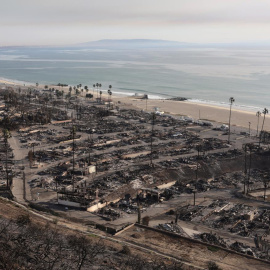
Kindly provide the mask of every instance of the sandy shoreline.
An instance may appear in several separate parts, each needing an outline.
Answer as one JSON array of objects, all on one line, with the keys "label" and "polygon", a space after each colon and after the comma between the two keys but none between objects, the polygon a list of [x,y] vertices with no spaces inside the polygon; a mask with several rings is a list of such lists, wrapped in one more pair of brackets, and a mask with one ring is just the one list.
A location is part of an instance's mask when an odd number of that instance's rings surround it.
[{"label": "sandy shoreline", "polygon": [[1,79],[0,80],[0,84],[9,85],[17,85],[13,82]]},{"label": "sandy shoreline", "polygon": [[[155,107],[158,107],[160,111],[170,114],[180,116],[187,116],[196,119],[207,120],[217,122],[223,124],[228,124],[229,118],[229,107],[223,107],[211,104],[206,104],[187,101],[180,101],[157,99],[147,99],[147,111],[153,112]],[[257,123],[258,119],[255,112],[236,109],[233,105],[232,110],[231,122],[232,126],[239,126],[249,128],[249,122],[253,134],[256,133],[257,127]],[[141,110],[146,110],[146,100],[138,99],[131,96],[127,96],[114,93],[112,87],[112,99],[115,104],[119,101],[122,103],[129,104]],[[21,84],[10,81],[4,79],[0,79],[0,85],[21,86],[22,88],[23,84]],[[264,130],[270,131],[270,116],[266,115],[264,127]],[[263,120],[263,114],[259,121],[259,130],[260,132]],[[103,98],[106,99],[107,98],[106,91],[102,90],[103,92]],[[63,90],[67,92],[69,87],[64,87]],[[57,85],[48,85],[51,87],[57,88]],[[93,93],[93,91],[90,87],[89,93]],[[39,88],[41,89],[44,85],[40,85]],[[34,84],[31,86],[35,87]]]},{"label": "sandy shoreline", "polygon": [[[229,118],[229,108],[214,106],[216,105],[212,105],[197,103],[186,101],[160,100],[147,100],[147,111],[154,111],[154,107],[158,107],[160,111],[170,114],[175,115],[192,117],[193,119],[197,119],[213,121],[221,123],[228,124]],[[232,108],[231,124],[234,125],[249,128],[249,122],[251,123],[250,126],[251,130],[257,130],[257,123],[258,119],[255,112],[243,111],[236,109]],[[146,110],[146,100],[135,99],[131,97],[124,97],[116,96],[112,98],[115,101],[119,101],[123,103],[131,104],[139,109]],[[266,115],[264,129],[264,130],[270,131],[270,119],[269,115]],[[263,119],[261,115],[259,123],[259,131],[260,131]]]}]

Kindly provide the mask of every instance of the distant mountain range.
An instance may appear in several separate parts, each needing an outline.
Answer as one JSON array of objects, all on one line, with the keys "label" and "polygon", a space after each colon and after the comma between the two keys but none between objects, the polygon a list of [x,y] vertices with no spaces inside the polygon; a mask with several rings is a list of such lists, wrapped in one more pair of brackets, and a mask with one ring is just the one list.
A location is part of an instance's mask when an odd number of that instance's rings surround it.
[{"label": "distant mountain range", "polygon": [[270,48],[270,41],[237,42],[227,43],[193,43],[173,41],[166,40],[148,39],[106,39],[102,40],[76,44],[68,47],[98,48],[101,49],[144,49],[149,49],[153,48],[164,49],[168,48],[172,49],[183,48],[239,48],[248,49],[254,48],[263,49]]},{"label": "distant mountain range", "polygon": [[167,47],[174,48],[190,47],[194,44],[189,43],[173,41],[164,40],[146,39],[105,39],[103,40],[95,41],[83,43],[75,45],[75,46],[84,47],[92,47],[107,48],[111,47],[112,48],[169,48]]},{"label": "distant mountain range", "polygon": [[270,41],[255,41],[249,42],[215,43],[193,43],[173,41],[166,40],[150,39],[105,39],[101,40],[82,43],[56,46],[5,46],[5,48],[60,48],[67,48],[71,49],[82,48],[97,49],[95,50],[101,49],[108,50],[112,49],[116,50],[118,49],[122,50],[137,49],[170,49],[193,48],[225,48],[248,49],[270,49]]}]

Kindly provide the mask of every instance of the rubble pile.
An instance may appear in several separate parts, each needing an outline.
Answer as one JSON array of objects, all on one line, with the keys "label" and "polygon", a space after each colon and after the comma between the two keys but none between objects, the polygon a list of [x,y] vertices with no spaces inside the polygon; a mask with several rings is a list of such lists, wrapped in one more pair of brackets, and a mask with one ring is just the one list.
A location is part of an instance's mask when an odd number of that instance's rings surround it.
[{"label": "rubble pile", "polygon": [[194,237],[198,239],[199,239],[204,242],[208,242],[207,243],[219,246],[226,248],[228,248],[228,246],[225,240],[217,235],[216,234],[208,233],[201,233],[203,234],[198,234]]},{"label": "rubble pile", "polygon": [[182,235],[183,236],[187,236],[187,235],[183,229],[177,224],[170,223],[166,223],[164,224],[160,224],[156,226],[156,228],[167,231]]},{"label": "rubble pile", "polygon": [[246,254],[254,257],[261,257],[263,255],[259,256],[256,255],[258,254],[256,254],[258,251],[259,255],[261,252],[260,253],[257,249],[257,252],[255,248],[248,247],[250,246],[245,245],[242,243],[235,241],[237,242],[235,242],[230,245],[230,249],[231,249],[240,253]]},{"label": "rubble pile", "polygon": [[179,219],[183,220],[184,221],[190,221],[197,216],[200,216],[202,211],[204,208],[204,207],[196,205],[197,206],[192,206],[188,205],[187,207],[184,207],[180,209],[178,213]]}]

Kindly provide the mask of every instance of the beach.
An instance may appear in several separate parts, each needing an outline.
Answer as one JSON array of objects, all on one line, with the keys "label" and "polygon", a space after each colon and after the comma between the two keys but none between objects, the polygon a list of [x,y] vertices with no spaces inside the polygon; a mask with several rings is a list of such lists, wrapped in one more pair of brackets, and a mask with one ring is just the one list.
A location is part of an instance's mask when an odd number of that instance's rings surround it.
[{"label": "beach", "polygon": [[[136,98],[135,96],[128,95],[115,94],[112,88],[112,101],[121,108],[125,103],[125,107],[136,108],[142,110],[146,110],[149,112],[154,112],[156,107],[161,112],[162,112],[176,116],[185,116],[193,118],[195,120],[204,120],[218,123],[219,124],[228,124],[229,120],[229,106],[225,107],[209,104],[205,104],[193,102],[187,100],[183,101],[178,101],[166,99],[147,99],[147,106],[145,99]],[[250,123],[250,127],[252,135],[256,135],[258,119],[256,115],[256,112],[252,111],[236,109],[233,104],[232,108],[231,121],[231,125],[240,127],[249,128],[249,121]],[[13,81],[9,81],[4,79],[0,79],[0,86],[23,87],[23,85]],[[264,130],[270,131],[270,114],[265,116]],[[263,113],[259,120],[259,133],[261,129],[263,121]],[[103,93],[102,99],[107,99],[107,91],[102,89]],[[57,90],[59,88],[55,85],[48,85],[49,88],[53,87]],[[64,87],[60,89],[68,92],[69,87]],[[36,87],[34,83],[25,88],[32,87]],[[43,89],[44,85],[39,85],[38,89]],[[89,93],[93,93],[93,91],[90,87]],[[95,91],[95,98],[96,96],[96,89]]]},{"label": "beach", "polygon": [[[147,99],[147,111],[152,112],[154,111],[155,107],[157,107],[159,111],[177,116],[187,116],[197,120],[199,119],[204,120],[216,122],[222,124],[228,124],[229,120],[229,108],[205,104],[197,103],[186,101],[163,100]],[[257,130],[258,119],[255,112],[247,111],[236,109],[232,106],[231,123],[232,126],[239,126],[249,128],[249,121],[250,123],[250,127],[253,132]],[[131,104],[136,107],[142,110],[146,110],[146,100],[140,99],[136,99],[132,97],[128,97],[114,96],[112,101],[116,102],[120,101],[122,103]],[[266,114],[264,126],[264,130],[270,131],[270,116]],[[261,126],[263,121],[263,114],[259,121],[259,131],[261,130]]]},{"label": "beach", "polygon": [[7,81],[9,80],[0,79],[0,85],[16,85],[16,83],[15,82]]}]

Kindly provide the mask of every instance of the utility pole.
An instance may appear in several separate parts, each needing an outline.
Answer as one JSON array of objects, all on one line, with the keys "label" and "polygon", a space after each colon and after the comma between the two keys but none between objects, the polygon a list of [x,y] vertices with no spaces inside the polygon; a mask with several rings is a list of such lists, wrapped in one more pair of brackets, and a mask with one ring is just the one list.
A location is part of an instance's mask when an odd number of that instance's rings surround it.
[{"label": "utility pole", "polygon": [[139,198],[137,202],[138,216],[138,224],[141,224],[141,206],[139,202]]},{"label": "utility pole", "polygon": [[264,202],[266,199],[266,195],[267,183],[266,179],[264,179]]},{"label": "utility pole", "polygon": [[193,204],[195,207],[196,203],[196,191],[197,191],[195,187],[192,192],[193,192],[194,196],[194,200]]},{"label": "utility pole", "polygon": [[73,166],[72,177],[73,191],[74,193],[74,188],[75,190],[74,185],[75,185],[74,181],[75,165],[75,138],[76,130],[75,126],[72,125],[71,134],[73,142],[72,145],[73,145],[72,149],[73,157]]},{"label": "utility pole", "polygon": [[57,203],[58,201],[58,197],[59,199],[58,194],[58,182],[57,177],[54,177],[54,178],[56,185],[57,199]]},{"label": "utility pole", "polygon": [[200,155],[200,151],[202,151],[202,145],[198,144],[197,146],[196,144],[196,149],[198,152],[197,159],[196,174],[196,181],[197,183],[198,175],[198,169],[199,161],[198,163]]},{"label": "utility pole", "polygon": [[26,178],[25,179],[25,174],[23,171],[23,199],[26,200],[26,186],[25,182]]},{"label": "utility pole", "polygon": [[145,95],[146,103],[146,110],[147,112],[147,107],[148,95]]},{"label": "utility pole", "polygon": [[150,164],[152,168],[153,166],[153,144],[154,128],[155,120],[156,116],[155,113],[152,113],[152,125],[151,140],[151,147],[150,160]]},{"label": "utility pole", "polygon": [[232,106],[235,101],[236,100],[232,97],[231,96],[229,100],[230,104],[230,108],[229,119],[229,125],[228,140],[229,145],[230,144],[230,140],[231,130],[231,110]]},{"label": "utility pole", "polygon": [[91,161],[90,157],[92,148],[93,140],[92,135],[93,135],[91,131],[89,138],[88,136],[89,147],[89,151],[88,155],[89,153],[88,158],[88,166],[90,166],[91,162]]},{"label": "utility pole", "polygon": [[9,185],[9,181],[8,168],[8,130],[6,129],[3,130],[4,139],[5,155],[5,163],[6,179],[6,186],[8,189]]},{"label": "utility pole", "polygon": [[251,166],[252,152],[252,144],[248,144],[249,149],[250,153],[249,158],[249,168],[248,177],[247,190],[247,194],[249,191],[249,186],[250,178],[251,170]]},{"label": "utility pole", "polygon": [[196,172],[196,183],[198,179],[198,159],[197,159]]},{"label": "utility pole", "polygon": [[246,143],[243,147],[245,152],[245,157],[244,172],[244,196],[246,193],[246,185],[247,171],[247,145]]},{"label": "utility pole", "polygon": [[33,158],[35,156],[34,147],[35,146],[33,142],[32,145],[31,143],[33,154]]}]

